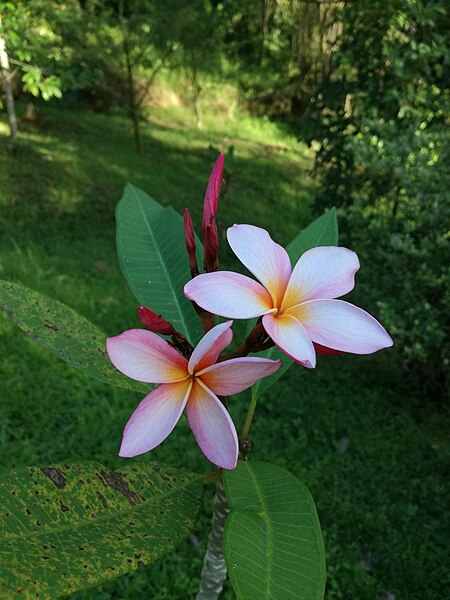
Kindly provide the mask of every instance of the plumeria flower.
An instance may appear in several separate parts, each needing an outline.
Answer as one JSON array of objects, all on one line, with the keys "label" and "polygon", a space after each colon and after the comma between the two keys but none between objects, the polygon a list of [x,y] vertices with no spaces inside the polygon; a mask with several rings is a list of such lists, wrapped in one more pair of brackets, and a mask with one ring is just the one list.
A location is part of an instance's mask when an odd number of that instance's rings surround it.
[{"label": "plumeria flower", "polygon": [[134,380],[160,384],[143,399],[132,415],[125,428],[119,454],[123,457],[132,457],[146,452],[156,447],[171,433],[185,408],[189,424],[202,451],[211,462],[225,469],[235,469],[238,453],[238,439],[234,425],[227,411],[217,395],[226,396],[242,392],[263,377],[273,374],[280,368],[282,362],[256,357],[238,358],[216,362],[221,352],[232,340],[231,320],[213,328],[201,339],[188,361],[166,341],[153,332],[140,329],[129,330],[107,340],[107,351],[112,362],[117,369]]},{"label": "plumeria flower", "polygon": [[335,299],[353,290],[354,276],[359,267],[359,260],[354,252],[342,247],[327,246],[310,249],[302,255],[293,269],[286,250],[273,241],[266,230],[250,225],[235,225],[227,231],[228,241],[235,254],[260,282],[241,274],[225,271],[200,275],[186,284],[184,290],[186,296],[208,311],[229,318],[248,319],[261,316],[264,329],[278,348],[296,362],[312,368],[316,363],[315,342],[324,351],[340,351],[358,354],[371,354],[394,343],[380,323],[365,311],[347,302]]}]

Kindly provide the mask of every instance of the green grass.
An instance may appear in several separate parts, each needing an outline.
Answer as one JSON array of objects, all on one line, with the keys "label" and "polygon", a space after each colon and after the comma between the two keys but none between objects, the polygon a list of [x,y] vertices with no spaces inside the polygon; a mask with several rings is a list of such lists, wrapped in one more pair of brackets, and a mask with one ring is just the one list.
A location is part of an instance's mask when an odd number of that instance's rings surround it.
[{"label": "green grass", "polygon": [[[114,247],[114,207],[127,180],[144,189],[156,199],[180,210],[189,205],[196,225],[200,224],[202,200],[206,182],[219,148],[227,154],[224,192],[219,211],[222,265],[237,266],[224,240],[226,227],[236,222],[248,222],[267,227],[279,242],[285,244],[310,220],[310,205],[315,186],[309,174],[312,154],[272,123],[243,116],[227,119],[205,115],[205,129],[199,132],[188,109],[153,110],[150,122],[143,127],[143,153],[138,155],[133,146],[129,123],[121,118],[53,107],[40,109],[40,122],[22,127],[18,157],[0,156],[0,278],[18,280],[70,305],[112,335],[136,325],[136,304],[121,275]],[[328,600],[445,600],[449,588],[444,522],[448,512],[448,445],[445,441],[445,414],[428,400],[398,396],[394,383],[399,374],[376,356],[360,357],[323,357],[315,371],[294,368],[260,400],[252,433],[254,456],[288,468],[304,480],[315,498],[325,537],[328,565]],[[62,460],[97,459],[114,467],[123,463],[116,455],[123,427],[140,395],[114,389],[80,375],[26,338],[4,315],[0,315],[0,355],[1,399],[0,442],[3,468],[29,464],[44,465]],[[92,590],[74,596],[80,599],[183,599],[195,597],[208,528],[212,490],[208,488],[204,511],[194,536],[173,553],[156,564]],[[158,460],[195,470],[209,469],[183,420],[164,444],[139,460]],[[244,395],[231,402],[232,417],[240,425],[246,412]],[[234,598],[227,585],[224,600]]]}]

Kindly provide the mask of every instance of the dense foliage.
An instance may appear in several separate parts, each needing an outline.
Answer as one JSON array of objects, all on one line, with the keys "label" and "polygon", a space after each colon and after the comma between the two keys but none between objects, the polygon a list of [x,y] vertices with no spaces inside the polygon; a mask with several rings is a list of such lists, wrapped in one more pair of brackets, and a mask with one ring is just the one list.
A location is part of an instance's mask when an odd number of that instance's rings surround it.
[{"label": "dense foliage", "polygon": [[323,83],[314,103],[312,136],[321,142],[317,163],[323,186],[317,202],[319,208],[332,200],[340,207],[347,239],[372,266],[363,275],[364,293],[368,303],[378,303],[384,321],[397,341],[398,353],[410,375],[430,392],[444,393],[450,351],[447,334],[450,326],[447,308],[450,294],[449,247],[450,212],[449,197],[450,175],[450,138],[448,128],[450,113],[450,95],[447,85],[450,75],[450,52],[448,46],[449,17],[444,2],[411,2],[399,0],[388,3],[361,1],[344,6],[340,14],[343,26],[339,51],[333,57],[333,75]]}]

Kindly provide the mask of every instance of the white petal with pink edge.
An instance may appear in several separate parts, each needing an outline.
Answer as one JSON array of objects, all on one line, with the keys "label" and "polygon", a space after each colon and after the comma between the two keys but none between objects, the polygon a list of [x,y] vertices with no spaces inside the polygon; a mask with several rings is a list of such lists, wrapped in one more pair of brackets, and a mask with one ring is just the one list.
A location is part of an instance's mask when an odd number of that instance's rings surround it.
[{"label": "white petal with pink edge", "polygon": [[195,371],[203,369],[215,363],[223,349],[229,345],[232,339],[233,335],[231,328],[233,321],[228,321],[214,327],[204,335],[194,350],[189,360],[188,369],[191,374]]},{"label": "white petal with pink edge", "polygon": [[274,317],[270,315],[263,316],[263,326],[278,348],[286,354],[293,360],[298,363],[309,368],[314,368],[316,364],[316,354],[310,338],[305,329],[299,321],[290,315],[285,314],[280,317]]},{"label": "white petal with pink edge", "polygon": [[184,380],[188,374],[187,369],[188,363],[186,359],[163,339],[153,332],[141,329],[130,329],[117,336],[107,339],[106,344],[108,354],[111,361],[118,370],[132,379],[143,382],[162,383],[167,383]]},{"label": "white petal with pink edge", "polygon": [[199,275],[187,283],[184,288],[185,295],[206,310],[214,314],[233,319],[244,319],[257,317],[272,311],[273,305],[271,297],[267,290],[259,283],[241,274],[225,271]]},{"label": "white petal with pink edge", "polygon": [[202,384],[196,381],[193,386],[186,409],[187,418],[200,449],[212,463],[224,469],[230,470],[236,468],[238,453],[238,440],[236,430],[229,414],[218,398]]},{"label": "white petal with pink edge", "polygon": [[367,312],[349,303],[339,300],[312,300],[301,304],[289,310],[303,325],[313,341],[330,348],[357,354],[369,354],[393,345],[393,341],[381,324]]},{"label": "white petal with pink edge", "polygon": [[171,432],[178,421],[187,402],[192,385],[192,379],[181,382],[160,385],[147,395],[141,402],[133,413],[125,428],[119,455],[123,457],[133,457],[148,452],[160,444]]},{"label": "white petal with pink edge", "polygon": [[260,379],[273,374],[280,368],[282,364],[280,360],[273,360],[257,357],[244,357],[227,360],[208,367],[202,371],[198,372],[197,375],[208,388],[216,394],[223,396],[227,396],[239,393],[245,390],[254,384]]},{"label": "white petal with pink edge", "polygon": [[280,306],[292,270],[289,257],[285,249],[274,241],[266,230],[252,225],[236,225],[227,230],[228,241],[233,251],[250,272],[261,282],[270,293],[275,307]]},{"label": "white petal with pink edge", "polygon": [[303,254],[295,266],[290,279],[282,305],[284,310],[301,302],[314,299],[330,299],[339,297],[351,291],[354,286],[354,276],[360,265],[357,255],[352,251],[342,247],[325,246],[310,249]]}]

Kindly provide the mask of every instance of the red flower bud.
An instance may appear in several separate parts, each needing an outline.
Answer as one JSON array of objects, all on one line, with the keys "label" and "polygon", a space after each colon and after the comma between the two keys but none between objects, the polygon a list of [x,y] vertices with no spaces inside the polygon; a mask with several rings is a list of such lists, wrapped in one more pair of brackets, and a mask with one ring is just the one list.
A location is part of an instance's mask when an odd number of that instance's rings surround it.
[{"label": "red flower bud", "polygon": [[154,332],[159,333],[163,335],[172,335],[176,333],[172,325],[166,321],[160,316],[146,307],[141,305],[138,309],[138,317],[142,324],[150,330]]},{"label": "red flower bud", "polygon": [[212,170],[205,195],[202,225],[203,243],[204,243],[205,267],[206,272],[214,271],[218,269],[218,234],[217,230],[216,217],[219,195],[223,175],[224,159],[224,155],[221,151]]},{"label": "red flower bud", "polygon": [[192,221],[190,213],[187,207],[184,212],[183,219],[184,235],[186,248],[189,256],[191,273],[193,277],[198,274],[198,266],[196,256],[196,246],[194,233]]},{"label": "red flower bud", "polygon": [[224,155],[221,151],[216,161],[212,170],[205,195],[204,204],[203,220],[202,225],[202,230],[206,228],[210,222],[212,216],[215,220],[216,215],[219,195],[223,176],[224,159]]},{"label": "red flower bud", "polygon": [[217,271],[219,266],[218,257],[218,232],[216,222],[214,218],[212,218],[204,233],[204,263],[205,271],[208,272]]}]

